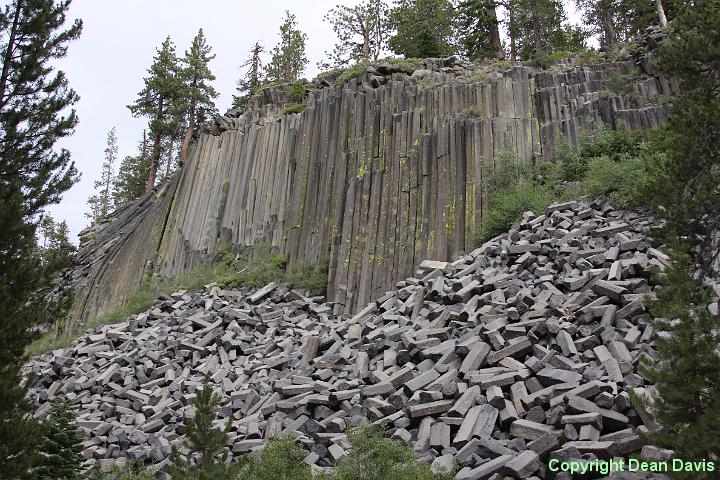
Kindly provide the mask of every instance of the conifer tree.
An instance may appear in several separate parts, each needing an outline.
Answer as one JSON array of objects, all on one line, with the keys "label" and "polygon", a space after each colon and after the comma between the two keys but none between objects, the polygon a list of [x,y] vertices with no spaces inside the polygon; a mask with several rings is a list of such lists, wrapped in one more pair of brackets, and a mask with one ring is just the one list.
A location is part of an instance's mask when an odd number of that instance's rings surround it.
[{"label": "conifer tree", "polygon": [[487,58],[504,58],[504,52],[499,30],[499,23],[497,13],[498,4],[496,0],[464,0],[459,3],[457,10],[457,19],[460,41],[466,56],[471,60],[475,61]]},{"label": "conifer tree", "polygon": [[271,60],[267,68],[267,77],[270,82],[293,82],[298,80],[308,62],[305,51],[305,46],[308,36],[298,29],[295,15],[286,10],[286,16],[280,28],[280,43],[274,47],[271,53]]},{"label": "conifer tree", "polygon": [[160,166],[163,149],[163,141],[172,136],[179,130],[184,105],[183,80],[178,59],[175,52],[175,46],[168,35],[161,45],[153,59],[153,63],[148,70],[148,76],[144,78],[145,86],[138,94],[136,101],[128,107],[135,117],[144,116],[150,119],[149,128],[153,143],[151,160],[146,179],[145,191],[149,191],[154,187]]},{"label": "conifer tree", "polygon": [[455,23],[455,10],[451,2],[447,0],[400,0],[390,12],[390,21],[396,32],[389,40],[389,48],[394,52],[409,58],[441,57],[455,53]]},{"label": "conifer tree", "polygon": [[233,95],[233,108],[240,108],[245,106],[250,98],[257,92],[264,80],[264,75],[261,56],[260,56],[264,49],[260,42],[256,42],[253,47],[250,56],[239,68],[246,69],[245,74],[237,81],[237,95]]},{"label": "conifer tree", "polygon": [[209,62],[216,57],[211,52],[211,48],[207,43],[202,28],[193,40],[190,50],[186,52],[182,61],[183,67],[181,72],[184,83],[184,94],[187,112],[187,127],[182,142],[180,158],[181,165],[187,161],[189,145],[196,130],[196,125],[201,124],[217,111],[213,99],[219,95],[209,83],[217,78],[210,72]]},{"label": "conifer tree", "polygon": [[585,41],[586,36],[582,29],[566,24],[567,16],[561,0],[508,0],[507,7],[509,12],[507,17],[509,34],[511,38],[511,56],[515,59],[528,59],[541,57],[557,50],[570,51],[578,51],[586,48]]},{"label": "conifer tree", "polygon": [[41,271],[40,281],[41,285],[46,285],[53,281],[57,274],[70,266],[72,262],[77,249],[72,243],[69,238],[69,228],[66,221],[55,222],[52,216],[46,213],[43,216],[39,224],[38,256],[40,261]]},{"label": "conifer tree", "polygon": [[192,419],[185,423],[187,443],[193,453],[200,454],[197,463],[194,467],[180,456],[178,451],[174,448],[171,456],[174,466],[172,477],[179,480],[197,479],[202,480],[221,480],[235,478],[237,465],[226,465],[227,451],[223,454],[220,463],[214,458],[223,450],[228,438],[228,434],[231,428],[231,421],[232,417],[228,417],[225,429],[214,428],[213,424],[216,417],[215,411],[220,401],[220,397],[212,391],[211,385],[208,377],[203,380],[203,387],[196,392],[196,396],[193,402],[195,413]]},{"label": "conifer tree", "polygon": [[112,193],[113,207],[116,208],[136,200],[144,194],[147,182],[147,173],[150,166],[151,160],[148,154],[147,136],[145,131],[143,131],[143,139],[139,142],[137,155],[131,156],[126,156],[121,162],[116,176],[113,182],[113,189]]},{"label": "conifer tree", "polygon": [[677,451],[678,458],[695,459],[709,459],[720,454],[720,439],[717,434],[720,428],[720,357],[716,351],[720,338],[720,316],[710,314],[706,307],[711,297],[689,255],[677,251],[673,257],[673,266],[666,271],[665,287],[661,289],[657,300],[651,308],[655,318],[652,325],[657,331],[665,333],[656,337],[657,358],[645,365],[643,372],[654,383],[660,395],[652,405],[656,419],[665,428],[664,432],[653,436],[653,440]]},{"label": "conifer tree", "polygon": [[28,302],[39,283],[39,263],[35,254],[35,223],[37,216],[49,204],[57,202],[61,194],[77,180],[77,172],[67,150],[55,150],[55,143],[72,132],[78,120],[71,106],[79,99],[67,82],[65,75],[53,67],[65,55],[68,43],[79,37],[82,25],[79,20],[70,25],[64,25],[70,1],[30,0],[14,0],[3,6],[0,18],[0,56],[2,67],[0,74],[0,229],[3,239],[0,243],[0,383],[0,478],[15,479],[31,478],[31,469],[37,461],[37,446],[41,438],[40,426],[29,414],[30,406],[26,398],[26,382],[21,379],[20,370],[25,358],[25,347],[34,337],[31,328],[42,318],[40,302]]},{"label": "conifer tree", "polygon": [[111,188],[115,177],[115,165],[118,154],[118,149],[116,131],[114,126],[108,133],[106,147],[104,151],[104,159],[101,170],[101,176],[99,180],[95,181],[94,186],[97,192],[88,199],[88,203],[90,208],[90,212],[85,214],[87,218],[91,219],[92,223],[95,223],[107,216],[110,211],[111,206],[112,194]]},{"label": "conifer tree", "polygon": [[83,458],[81,454],[83,438],[75,422],[75,413],[69,401],[64,398],[54,402],[52,409],[46,418],[44,424],[44,438],[40,446],[40,453],[42,457],[42,464],[35,472],[38,480],[77,480],[83,477],[81,475]]},{"label": "conifer tree", "polygon": [[363,3],[350,7],[338,4],[325,15],[324,20],[330,23],[338,39],[333,51],[325,54],[330,60],[321,64],[321,68],[337,67],[363,61],[377,60],[381,52],[386,48],[388,35],[390,30],[389,21],[389,9],[383,0],[367,0]]},{"label": "conifer tree", "polygon": [[656,171],[647,194],[654,196],[656,203],[663,206],[662,214],[668,221],[668,229],[684,239],[694,257],[694,262],[702,268],[707,276],[717,276],[720,257],[720,246],[716,232],[720,231],[720,188],[720,86],[720,0],[695,0],[692,4],[679,11],[672,24],[672,31],[660,47],[657,66],[663,73],[680,81],[680,96],[673,104],[670,117],[659,137],[663,139],[668,155],[650,166]]}]

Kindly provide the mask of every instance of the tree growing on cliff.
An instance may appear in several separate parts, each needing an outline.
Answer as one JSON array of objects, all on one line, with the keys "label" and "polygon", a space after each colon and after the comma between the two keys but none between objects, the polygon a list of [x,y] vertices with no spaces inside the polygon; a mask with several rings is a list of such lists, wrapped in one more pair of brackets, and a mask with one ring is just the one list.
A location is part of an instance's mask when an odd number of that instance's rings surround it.
[{"label": "tree growing on cliff", "polygon": [[153,143],[151,159],[146,178],[145,191],[149,191],[154,187],[163,152],[163,141],[169,137],[176,135],[181,125],[185,102],[183,78],[179,61],[176,55],[174,45],[169,36],[161,44],[153,59],[153,63],[148,70],[148,76],[144,78],[145,87],[138,94],[138,98],[128,107],[135,117],[143,116],[149,118],[149,128]]},{"label": "tree growing on cliff", "polygon": [[396,32],[389,40],[389,48],[394,52],[409,58],[441,57],[455,53],[455,10],[452,3],[447,0],[400,0],[390,12],[390,23]]},{"label": "tree growing on cliff", "polygon": [[286,16],[280,28],[280,43],[275,46],[271,53],[271,60],[267,68],[267,77],[270,82],[293,82],[298,80],[308,62],[305,51],[307,35],[300,31],[297,26],[296,16],[286,10]]},{"label": "tree growing on cliff", "polygon": [[233,108],[240,108],[246,105],[248,101],[258,90],[263,83],[265,74],[263,70],[261,55],[265,48],[257,41],[252,48],[249,58],[239,67],[245,70],[245,74],[237,81],[237,95],[233,95]]},{"label": "tree growing on cliff", "polygon": [[148,145],[146,131],[143,131],[143,139],[139,142],[137,155],[126,156],[121,162],[116,176],[113,182],[112,199],[114,209],[123,205],[136,200],[142,196],[145,191],[147,180],[147,173],[150,166],[151,160],[148,154]]},{"label": "tree growing on cliff", "polygon": [[497,9],[499,5],[496,0],[463,0],[457,6],[457,18],[459,39],[465,55],[473,62],[487,58],[495,58],[500,59],[504,58],[504,51],[500,35]]},{"label": "tree growing on cliff", "polygon": [[352,7],[338,5],[332,9],[325,15],[324,20],[332,25],[334,31],[337,36],[337,42],[332,52],[326,52],[329,61],[321,63],[321,68],[337,67],[364,61],[377,60],[381,52],[386,48],[389,31],[389,8],[383,0],[367,0],[362,3]]},{"label": "tree growing on cliff", "polygon": [[508,13],[506,17],[508,32],[511,42],[511,58],[515,60],[519,59],[523,60],[542,57],[556,51],[578,51],[586,48],[585,42],[586,34],[581,28],[567,24],[567,16],[561,0],[507,0],[506,5]]},{"label": "tree growing on cliff", "polygon": [[101,174],[100,179],[95,181],[94,186],[97,192],[88,199],[88,204],[90,208],[90,212],[84,214],[94,223],[107,216],[112,205],[112,186],[115,174],[115,165],[118,154],[118,149],[116,131],[114,126],[108,133],[106,147],[104,151],[104,160],[101,169]]},{"label": "tree growing on cliff", "polygon": [[31,478],[30,470],[37,460],[37,446],[42,436],[39,424],[29,416],[30,406],[26,398],[26,385],[20,374],[25,348],[32,339],[31,327],[42,317],[40,302],[28,302],[39,281],[38,275],[39,263],[35,254],[35,235],[37,216],[46,206],[59,200],[60,195],[77,181],[78,175],[68,151],[54,149],[58,140],[72,133],[78,120],[72,106],[79,98],[69,86],[65,75],[53,67],[66,54],[67,44],[80,36],[82,24],[79,20],[65,26],[70,1],[16,0],[3,5],[0,17],[0,58],[2,62],[0,77],[0,230],[2,237],[0,244],[0,365],[0,478],[17,479]]},{"label": "tree growing on cliff", "polygon": [[187,160],[189,146],[196,131],[196,126],[202,124],[213,114],[218,112],[213,100],[219,93],[209,84],[217,78],[212,74],[208,63],[215,58],[211,48],[208,43],[201,28],[193,40],[190,50],[186,51],[182,62],[183,66],[181,73],[184,84],[184,93],[187,126],[181,145],[180,162],[184,164]]}]

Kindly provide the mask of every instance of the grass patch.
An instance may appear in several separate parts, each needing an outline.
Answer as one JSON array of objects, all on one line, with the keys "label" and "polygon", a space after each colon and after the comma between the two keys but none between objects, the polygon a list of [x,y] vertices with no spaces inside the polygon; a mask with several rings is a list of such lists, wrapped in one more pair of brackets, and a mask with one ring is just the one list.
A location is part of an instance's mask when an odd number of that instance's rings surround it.
[{"label": "grass patch", "polygon": [[191,272],[167,279],[154,279],[146,277],[135,291],[123,305],[111,309],[103,314],[93,318],[86,322],[59,336],[55,330],[44,333],[35,341],[28,346],[26,350],[30,356],[40,355],[56,349],[67,348],[76,339],[88,330],[107,325],[119,323],[131,316],[144,312],[150,307],[159,294],[164,293],[169,294],[178,290],[198,291],[205,285],[214,282],[227,272],[227,267],[220,265],[208,265],[204,264],[199,266]]},{"label": "grass patch", "polygon": [[201,290],[205,285],[216,283],[223,288],[235,288],[242,287],[259,288],[271,282],[290,287],[309,291],[311,295],[325,295],[327,287],[328,260],[324,259],[314,265],[296,261],[291,268],[287,269],[287,259],[282,255],[273,253],[268,245],[260,244],[238,255],[232,254],[227,247],[220,247],[212,264],[201,264],[190,272],[171,278],[159,279],[146,277],[123,305],[113,308],[59,336],[55,330],[45,333],[27,347],[26,352],[32,357],[56,350],[69,347],[73,341],[89,330],[106,325],[115,324],[125,321],[128,317],[147,311],[159,294],[170,294],[181,289],[193,292]]}]

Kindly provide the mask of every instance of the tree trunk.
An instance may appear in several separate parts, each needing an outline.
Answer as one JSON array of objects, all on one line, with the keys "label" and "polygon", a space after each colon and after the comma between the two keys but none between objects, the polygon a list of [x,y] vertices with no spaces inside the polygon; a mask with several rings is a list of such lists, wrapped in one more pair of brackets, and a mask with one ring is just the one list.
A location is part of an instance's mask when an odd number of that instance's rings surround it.
[{"label": "tree trunk", "polygon": [[160,162],[161,152],[161,137],[159,133],[156,133],[154,140],[152,162],[149,168],[147,181],[145,191],[148,192],[154,188],[155,182]]},{"label": "tree trunk", "polygon": [[666,27],[668,23],[668,22],[664,9],[663,5],[661,0],[656,0],[656,4],[659,20],[660,26],[662,27]]},{"label": "tree trunk", "polygon": [[496,50],[496,57],[499,59],[504,59],[505,54],[503,50],[502,45],[499,29],[499,24],[497,16],[496,5],[494,1],[489,1],[487,8],[487,14],[490,19],[490,40],[492,44]]},{"label": "tree trunk", "polygon": [[171,139],[168,150],[167,155],[167,161],[166,166],[165,177],[166,179],[169,175],[171,171],[171,167],[173,152],[174,145],[176,140],[175,139]]},{"label": "tree trunk", "polygon": [[603,45],[606,49],[612,46],[617,42],[617,40],[613,24],[612,12],[603,9],[600,20],[602,25],[603,35]]},{"label": "tree trunk", "polygon": [[180,165],[184,165],[187,161],[188,157],[189,146],[195,126],[195,106],[191,105],[189,114],[188,127],[186,131],[181,145],[180,160]]},{"label": "tree trunk", "polygon": [[147,140],[146,129],[144,129],[143,132],[143,136],[142,153],[142,157],[143,161],[146,157],[147,159]]},{"label": "tree trunk", "polygon": [[0,75],[0,102],[4,107],[5,103],[4,97],[7,86],[10,69],[10,65],[12,62],[13,51],[15,46],[15,41],[19,24],[19,19],[22,8],[23,0],[17,0],[13,21],[3,63],[2,73]]},{"label": "tree trunk", "polygon": [[[152,161],[148,171],[148,175],[145,192],[149,192],[154,187],[158,169],[159,168],[161,153],[161,147],[162,137],[159,131],[154,134],[154,141],[152,157]],[[158,106],[158,112],[157,119],[159,120],[163,118],[164,108],[164,98],[160,96]]]},{"label": "tree trunk", "polygon": [[512,62],[517,62],[516,41],[516,36],[514,16],[514,7],[511,1],[507,5],[508,16],[509,22],[508,35],[510,39],[510,53]]}]

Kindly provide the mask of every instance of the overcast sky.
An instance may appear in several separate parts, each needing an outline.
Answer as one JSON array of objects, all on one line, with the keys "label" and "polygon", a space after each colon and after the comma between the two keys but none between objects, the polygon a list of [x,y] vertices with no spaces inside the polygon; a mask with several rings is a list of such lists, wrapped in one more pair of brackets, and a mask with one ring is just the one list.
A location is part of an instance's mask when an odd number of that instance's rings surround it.
[{"label": "overcast sky", "polygon": [[63,140],[60,145],[69,149],[82,177],[80,182],[64,194],[62,202],[49,208],[50,214],[57,220],[67,219],[74,242],[78,233],[88,224],[86,199],[93,193],[93,183],[99,176],[108,131],[116,126],[119,146],[119,160],[136,152],[147,120],[133,118],[126,107],[143,87],[143,79],[158,45],[169,35],[175,43],[178,55],[182,56],[200,27],[217,56],[210,66],[217,79],[214,84],[220,95],[216,102],[221,113],[229,108],[240,71],[239,66],[248,55],[252,45],[259,39],[268,51],[278,40],[278,29],[285,10],[289,10],[296,15],[300,29],[308,34],[307,53],[310,63],[305,73],[309,79],[318,72],[316,65],[326,50],[331,50],[335,37],[329,25],[323,21],[324,14],[336,4],[355,5],[360,0],[267,0],[263,2],[240,0],[124,0],[120,1],[74,0],[70,9],[70,19],[81,18],[84,24],[81,39],[69,45],[69,54],[58,64],[67,74],[70,84],[81,97],[76,109],[79,117],[79,124],[74,135]]}]

